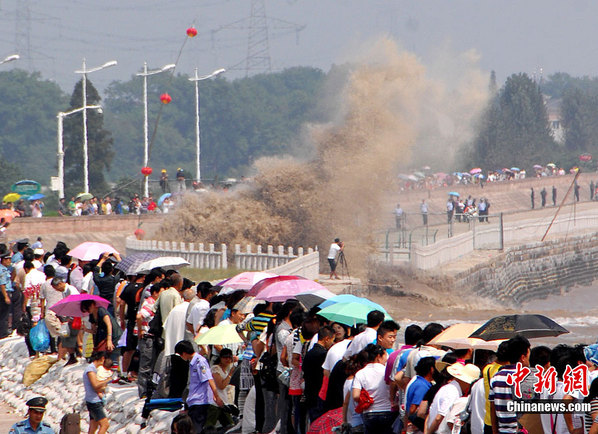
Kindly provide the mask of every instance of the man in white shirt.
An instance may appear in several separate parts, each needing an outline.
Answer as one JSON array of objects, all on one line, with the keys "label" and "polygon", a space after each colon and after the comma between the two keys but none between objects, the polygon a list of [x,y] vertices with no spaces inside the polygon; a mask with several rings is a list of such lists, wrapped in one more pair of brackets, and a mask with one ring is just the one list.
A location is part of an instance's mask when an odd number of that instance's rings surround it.
[{"label": "man in white shirt", "polygon": [[58,277],[54,277],[51,282],[51,286],[57,291],[62,293],[63,298],[76,294],[80,294],[76,287],[65,282],[62,278]]},{"label": "man in white shirt", "polygon": [[327,258],[330,265],[331,270],[329,279],[333,279],[333,275],[336,279],[340,280],[340,278],[337,274],[335,270],[337,265],[336,259],[338,254],[343,251],[344,247],[343,242],[339,238],[335,238],[334,242],[331,244]]},{"label": "man in white shirt", "polygon": [[469,389],[470,385],[480,377],[480,369],[476,366],[472,364],[463,365],[457,362],[447,368],[447,371],[454,379],[439,389],[431,405],[427,423],[429,433],[451,434],[451,429],[445,419],[449,413],[454,403],[466,393]]},{"label": "man in white shirt", "polygon": [[187,338],[191,337],[190,341],[194,342],[193,339],[201,327],[206,315],[210,308],[210,301],[213,296],[217,294],[217,288],[213,287],[209,282],[200,282],[197,286],[197,294],[190,303],[188,309],[186,320]]},{"label": "man in white shirt", "polygon": [[384,320],[384,313],[377,310],[369,311],[367,318],[367,328],[355,337],[348,347],[343,357],[347,359],[358,353],[369,344],[374,342],[377,338],[377,331],[380,325]]},{"label": "man in white shirt", "polygon": [[188,289],[182,292],[184,302],[182,301],[170,310],[163,326],[164,350],[164,356],[168,356],[175,353],[174,348],[179,341],[184,340],[186,325],[185,321],[187,309],[189,302],[194,296],[193,289]]}]

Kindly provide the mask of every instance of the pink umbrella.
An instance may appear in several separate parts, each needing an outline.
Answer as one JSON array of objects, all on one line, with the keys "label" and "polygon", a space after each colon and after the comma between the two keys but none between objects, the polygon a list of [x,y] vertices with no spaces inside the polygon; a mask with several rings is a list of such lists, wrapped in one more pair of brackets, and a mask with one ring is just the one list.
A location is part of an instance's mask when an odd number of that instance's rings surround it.
[{"label": "pink umbrella", "polygon": [[107,244],[96,242],[84,242],[76,247],[69,251],[68,254],[73,257],[85,261],[89,261],[98,259],[105,252],[118,254],[118,251],[111,246]]},{"label": "pink umbrella", "polygon": [[298,280],[285,280],[274,283],[270,285],[256,296],[256,300],[265,300],[271,302],[283,302],[289,299],[295,299],[298,294],[310,291],[324,290],[327,289],[315,281],[304,279]]},{"label": "pink umbrella", "polygon": [[469,173],[473,175],[474,174],[481,173],[482,171],[482,169],[480,168],[475,168],[471,170],[470,171]]},{"label": "pink umbrella", "polygon": [[277,282],[281,281],[290,280],[299,280],[304,278],[300,276],[290,275],[284,275],[280,276],[277,276],[264,279],[256,283],[250,290],[247,295],[250,296],[255,296],[270,285]]},{"label": "pink umbrella", "polygon": [[276,276],[275,274],[264,272],[243,272],[228,280],[224,285],[226,288],[230,288],[236,290],[250,290],[255,284],[261,280],[272,277]]},{"label": "pink umbrella", "polygon": [[82,317],[90,314],[88,312],[82,313],[80,306],[81,302],[87,300],[92,300],[99,306],[107,308],[110,302],[102,297],[90,294],[73,294],[59,301],[50,307],[49,309],[53,311],[59,316]]}]

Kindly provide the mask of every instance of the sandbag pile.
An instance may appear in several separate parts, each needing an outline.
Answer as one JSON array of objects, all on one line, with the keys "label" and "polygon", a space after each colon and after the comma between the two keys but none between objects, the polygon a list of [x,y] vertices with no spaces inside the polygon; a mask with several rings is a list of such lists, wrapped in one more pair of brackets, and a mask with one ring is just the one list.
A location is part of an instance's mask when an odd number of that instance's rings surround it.
[{"label": "sandbag pile", "polygon": [[[83,373],[87,365],[85,361],[65,367],[62,361],[53,364],[44,375],[28,387],[23,384],[23,375],[27,366],[31,363],[23,337],[0,339],[0,400],[12,406],[18,413],[25,416],[27,409],[25,402],[36,396],[45,396],[49,401],[44,419],[58,433],[60,421],[65,413],[78,412],[81,416],[81,432],[87,432],[89,417],[84,401]],[[107,389],[105,409],[110,420],[109,432],[119,434],[131,434],[140,432],[142,422],[141,413],[144,401],[138,398],[137,388],[135,384],[123,386],[110,384]],[[153,410],[142,433],[160,433],[169,432],[172,419],[178,412],[172,412]]]}]

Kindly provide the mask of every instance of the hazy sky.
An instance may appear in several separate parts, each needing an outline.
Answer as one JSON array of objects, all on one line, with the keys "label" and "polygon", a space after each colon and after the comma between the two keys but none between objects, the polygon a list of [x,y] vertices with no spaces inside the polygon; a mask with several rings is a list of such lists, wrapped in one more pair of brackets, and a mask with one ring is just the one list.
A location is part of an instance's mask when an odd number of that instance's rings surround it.
[{"label": "hazy sky", "polygon": [[[518,1],[450,0],[265,0],[267,16],[306,27],[297,34],[291,25],[280,21],[270,21],[270,54],[274,71],[297,65],[313,65],[327,71],[332,64],[344,62],[377,37],[390,36],[406,49],[413,52],[426,63],[431,63],[440,51],[457,53],[473,49],[479,53],[481,68],[488,71],[495,69],[500,82],[513,72],[535,73],[542,68],[545,76],[560,70],[575,75],[595,75],[598,71],[598,2],[581,0],[566,2],[559,0]],[[0,0],[0,58],[19,50],[22,59],[0,69],[16,67],[41,71],[43,77],[54,80],[70,93],[78,77],[73,71],[81,66],[82,57],[86,57],[90,68],[115,58],[120,64],[116,67],[90,75],[90,79],[101,89],[112,80],[126,80],[141,68],[145,59],[152,68],[174,62],[184,44],[176,72],[191,74],[196,66],[202,75],[221,67],[242,66],[247,53],[248,21],[239,21],[250,16],[251,0]],[[186,40],[185,29],[194,23],[200,34],[195,38]],[[228,78],[244,76],[244,70],[229,71]]]}]

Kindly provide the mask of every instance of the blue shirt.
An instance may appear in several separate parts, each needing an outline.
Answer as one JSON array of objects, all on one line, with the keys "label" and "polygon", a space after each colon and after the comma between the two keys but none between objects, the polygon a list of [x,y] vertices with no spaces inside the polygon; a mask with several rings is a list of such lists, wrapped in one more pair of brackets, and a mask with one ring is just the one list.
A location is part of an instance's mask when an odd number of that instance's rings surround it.
[{"label": "blue shirt", "polygon": [[93,372],[97,374],[97,369],[93,363],[90,363],[86,368],[83,375],[83,381],[85,393],[85,401],[91,403],[96,403],[101,402],[101,398],[98,395],[91,383],[88,374],[89,372]]},{"label": "blue shirt", "polygon": [[208,381],[213,379],[209,364],[206,358],[197,353],[196,353],[190,363],[189,382],[189,393],[186,402],[188,406],[198,405],[213,404],[214,402],[212,391]]},{"label": "blue shirt", "polygon": [[24,260],[23,254],[20,252],[16,252],[11,258],[11,263],[14,264],[23,260]]},{"label": "blue shirt", "polygon": [[14,424],[8,434],[16,433],[14,434],[27,434],[31,433],[50,434],[55,434],[55,432],[49,425],[44,422],[41,422],[36,431],[31,427],[29,419],[27,419]]},{"label": "blue shirt", "polygon": [[407,392],[405,410],[409,416],[409,413],[411,405],[419,406],[425,395],[430,388],[431,387],[431,383],[421,376],[417,375],[416,377],[410,385],[408,385]]},{"label": "blue shirt", "polygon": [[507,383],[507,376],[516,372],[516,366],[514,365],[506,365],[495,374],[490,381],[489,401],[493,402],[496,410],[496,414],[498,422],[498,432],[502,434],[511,433],[516,433],[518,429],[517,418],[516,413],[508,412],[508,402],[515,399],[512,386]]},{"label": "blue shirt", "polygon": [[13,292],[13,288],[11,278],[11,274],[10,270],[6,267],[2,265],[0,265],[0,285],[5,285],[5,288],[6,292]]}]

